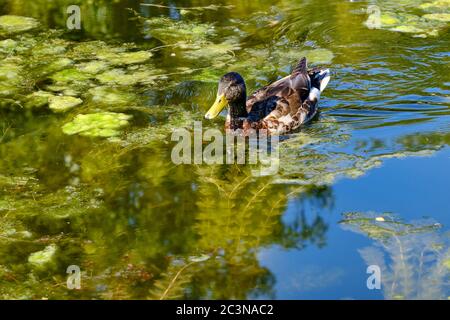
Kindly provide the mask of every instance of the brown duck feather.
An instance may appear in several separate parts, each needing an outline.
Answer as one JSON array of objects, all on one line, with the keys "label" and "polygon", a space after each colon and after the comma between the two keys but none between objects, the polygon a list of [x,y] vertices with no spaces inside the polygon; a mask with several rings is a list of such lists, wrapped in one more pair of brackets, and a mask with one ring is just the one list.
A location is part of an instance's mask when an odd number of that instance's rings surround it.
[{"label": "brown duck feather", "polygon": [[302,58],[291,74],[269,85],[259,89],[249,96],[246,102],[246,108],[249,115],[243,119],[232,119],[227,116],[226,128],[242,128],[246,132],[252,129],[266,129],[271,134],[283,134],[292,131],[296,129],[313,118],[317,111],[318,98],[310,95],[312,88],[318,89],[320,94],[320,79],[316,76],[325,69],[317,68],[308,70],[306,58]]}]

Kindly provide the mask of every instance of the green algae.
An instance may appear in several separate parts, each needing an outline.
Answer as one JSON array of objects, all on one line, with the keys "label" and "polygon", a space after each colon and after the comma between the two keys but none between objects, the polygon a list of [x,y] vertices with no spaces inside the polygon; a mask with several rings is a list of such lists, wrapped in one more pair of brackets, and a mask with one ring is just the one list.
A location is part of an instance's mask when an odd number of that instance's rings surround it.
[{"label": "green algae", "polygon": [[65,112],[83,103],[83,100],[74,97],[68,96],[52,96],[48,98],[49,106],[49,108],[53,110],[55,112]]},{"label": "green algae", "polygon": [[427,14],[422,17],[429,20],[435,20],[445,22],[450,22],[450,13],[434,13],[432,14]]},{"label": "green algae", "polygon": [[97,40],[95,41],[88,41],[77,43],[73,46],[71,52],[68,53],[73,56],[73,57],[87,59],[95,59],[97,58],[97,54],[100,50],[104,50],[111,49],[105,42]]},{"label": "green algae", "polygon": [[0,188],[10,188],[20,186],[24,186],[28,184],[32,178],[24,176],[8,176],[0,175]]},{"label": "green algae", "polygon": [[63,132],[68,135],[73,135],[77,134],[90,137],[113,137],[119,135],[124,127],[129,126],[129,121],[133,116],[121,113],[103,112],[102,113],[84,114],[77,115],[73,121],[66,124],[62,127]]},{"label": "green algae", "polygon": [[[350,140],[350,132],[339,122],[326,129],[321,125],[331,117],[327,114],[297,135],[293,135],[282,155],[282,175],[263,179],[243,176],[244,166],[235,171],[225,168],[175,168],[167,156],[171,130],[182,127],[191,129],[193,121],[202,119],[202,109],[214,98],[217,81],[225,72],[238,68],[253,89],[256,80],[263,85],[290,71],[303,53],[328,44],[332,36],[316,43],[314,34],[308,34],[308,45],[283,43],[284,39],[273,39],[274,43],[258,38],[258,32],[245,34],[224,44],[212,32],[205,37],[200,36],[178,42],[166,41],[180,49],[168,48],[155,55],[155,63],[161,59],[170,66],[165,70],[155,70],[144,60],[145,66],[139,67],[139,63],[123,64],[105,59],[102,50],[114,57],[138,48],[120,48],[98,41],[83,44],[50,42],[58,48],[46,50],[40,37],[33,40],[13,37],[17,48],[5,44],[4,57],[17,54],[28,58],[10,62],[18,67],[21,87],[29,82],[24,93],[30,108],[43,108],[55,91],[78,96],[85,102],[78,112],[89,113],[107,110],[107,105],[138,110],[140,126],[134,126],[107,140],[76,139],[76,143],[66,143],[72,139],[61,135],[60,128],[65,117],[41,112],[9,122],[10,116],[1,125],[0,138],[8,143],[1,148],[2,172],[31,163],[39,171],[40,187],[30,188],[36,181],[20,175],[0,179],[0,185],[4,193],[0,198],[0,211],[14,221],[24,221],[24,225],[13,223],[6,225],[2,245],[0,267],[0,298],[86,297],[91,298],[145,297],[149,286],[154,288],[155,281],[164,291],[184,265],[199,260],[208,264],[181,274],[167,297],[198,297],[213,295],[245,298],[269,284],[271,274],[252,259],[252,253],[262,245],[294,242],[286,233],[298,238],[325,239],[326,224],[315,223],[314,228],[287,226],[278,220],[286,205],[287,184],[303,184],[298,197],[304,196],[308,186],[332,184],[339,175],[356,177],[382,164],[389,157],[416,157],[426,153],[391,152],[375,155],[356,155]],[[61,261],[60,275],[53,273],[51,279],[28,273],[27,257],[54,241],[58,248],[53,260],[65,252],[60,245],[68,241],[68,260]],[[83,292],[68,292],[65,286],[65,267],[75,262],[92,275],[83,279]],[[88,80],[71,81],[70,76],[56,80],[48,76],[67,68],[79,70]],[[309,53],[310,63],[331,63],[336,53],[338,66],[345,60],[339,47],[336,52],[324,57]],[[208,258],[197,251],[200,246],[213,250],[225,248],[228,255]],[[96,185],[105,188],[105,204],[89,193]],[[32,250],[21,251],[13,243],[37,239]],[[261,40],[265,43],[259,56],[253,57],[252,46]],[[10,94],[16,98],[17,87],[13,78],[9,78]],[[174,251],[188,256],[167,264]],[[144,261],[151,278],[145,278],[146,273],[138,268],[139,261]],[[195,217],[179,210],[179,203],[187,210],[195,210]],[[196,79],[214,82],[214,86],[199,83],[191,84]],[[212,278],[222,290],[209,290]],[[230,281],[244,284],[228,291]],[[344,152],[332,150],[331,145],[347,147]],[[67,184],[77,186],[76,191],[59,188]],[[5,251],[23,262],[10,262]],[[425,135],[426,141],[416,145],[436,145]],[[242,177],[252,181],[239,188]],[[208,66],[196,73],[194,65]],[[218,121],[211,126],[222,129],[223,123]],[[248,202],[254,204],[246,211],[242,205]],[[130,87],[139,84],[152,84],[144,88]],[[168,81],[167,86],[159,85],[160,78]],[[375,232],[369,228],[373,234],[383,236],[385,231]],[[276,19],[271,15],[260,23]],[[314,201],[327,201],[322,198],[310,197]],[[217,280],[217,270],[225,270]],[[359,75],[353,80],[358,87]],[[278,182],[286,185],[272,185]]]},{"label": "green algae", "polygon": [[54,93],[54,94],[68,96],[78,97],[88,88],[93,85],[89,82],[82,83],[76,82],[72,83],[74,84],[61,84],[49,85],[45,86],[45,89]]},{"label": "green algae", "polygon": [[22,70],[22,66],[20,65],[23,61],[19,58],[17,58],[11,57],[13,58],[8,58],[3,60],[0,64],[0,80],[2,83],[6,83],[19,84],[21,77]]},{"label": "green algae", "polygon": [[4,32],[8,34],[20,33],[28,31],[36,28],[39,26],[39,22],[33,18],[11,15],[0,16],[0,33]]},{"label": "green algae", "polygon": [[116,53],[109,50],[105,50],[105,51],[97,53],[97,57],[102,60],[106,60],[108,62],[113,65],[122,65],[141,64],[148,61],[152,57],[152,53],[147,51],[127,52],[122,52]]},{"label": "green algae", "polygon": [[216,35],[216,29],[213,24],[205,23],[200,23],[193,21],[177,21],[161,17],[147,19],[141,18],[145,26],[149,27],[143,32],[147,35],[149,35],[159,40],[165,44],[171,52],[171,56],[175,56],[179,54],[185,58],[205,62],[213,60],[217,63],[219,61],[228,61],[234,57],[234,52],[241,49],[240,40],[236,37],[232,36],[224,39],[222,38],[217,41],[213,41]]},{"label": "green algae", "polygon": [[34,58],[39,59],[41,58],[48,59],[49,56],[63,56],[67,51],[70,44],[69,42],[63,39],[55,38],[50,38],[44,42],[40,42],[33,47],[32,54]]},{"label": "green algae", "polygon": [[[380,9],[381,13],[375,12],[370,15],[365,23],[371,29],[375,28],[409,34],[415,37],[420,37],[425,38],[429,36],[438,36],[440,31],[445,29],[449,20],[448,13],[440,11],[443,9],[448,8],[449,4],[444,1],[440,2],[436,0],[436,3],[422,3],[418,6],[423,10],[431,13],[421,16],[415,13],[415,9],[416,3],[407,3],[406,8],[408,10],[400,10],[397,8],[392,7],[387,3],[381,3]],[[379,21],[379,25],[375,25],[373,21]]]},{"label": "green algae", "polygon": [[437,0],[435,1],[423,3],[419,5],[419,8],[429,12],[438,12],[445,11],[449,10],[450,6],[450,0]]},{"label": "green algae", "polygon": [[106,70],[110,67],[109,63],[102,61],[97,60],[93,60],[88,62],[77,64],[76,67],[77,69],[84,73],[93,74],[97,74]]},{"label": "green algae", "polygon": [[114,69],[108,70],[95,76],[96,79],[101,83],[105,85],[109,85],[132,86],[138,84],[149,84],[153,83],[157,79],[163,78],[157,74],[157,70],[147,69],[135,70],[127,72],[126,70],[116,68]]},{"label": "green algae", "polygon": [[97,75],[96,78],[99,81],[103,84],[107,84],[128,85],[132,85],[137,83],[139,81],[131,74],[126,73],[123,69],[119,69],[115,68],[117,69],[111,69]]},{"label": "green algae", "polygon": [[29,255],[28,262],[34,266],[40,268],[45,267],[45,266],[53,261],[55,255],[57,250],[57,246],[52,244],[46,247],[41,251],[35,252]]},{"label": "green algae", "polygon": [[11,39],[8,39],[0,41],[0,52],[6,53],[10,53],[11,52],[15,49],[17,45],[17,41]]},{"label": "green algae", "polygon": [[[153,83],[156,78],[165,78],[156,75],[159,71],[147,66],[140,68],[141,64],[148,62],[152,55],[149,51],[136,51],[132,44],[119,47],[109,45],[102,41],[90,41],[77,44],[60,38],[58,32],[45,32],[34,37],[24,34],[12,39],[8,39],[0,41],[0,54],[11,55],[6,57],[0,63],[0,94],[3,98],[0,104],[1,108],[16,109],[22,104],[28,109],[41,109],[49,103],[48,99],[54,96],[64,96],[68,98],[53,98],[50,109],[61,111],[70,109],[79,104],[89,90],[96,87],[95,80],[108,85],[117,85],[126,86]],[[19,100],[9,98],[22,91],[26,94]],[[31,57],[23,61],[20,56],[26,53],[31,53]],[[37,93],[33,92],[34,83],[40,83]],[[124,69],[110,69],[114,66],[126,67]],[[94,103],[98,103],[99,99],[94,99]]]},{"label": "green algae", "polygon": [[388,213],[380,214],[369,214],[357,212],[345,213],[343,219],[339,223],[353,229],[356,228],[369,237],[375,239],[385,241],[395,237],[435,230],[436,226],[433,224],[422,226],[423,225],[417,226],[400,221]]},{"label": "green algae", "polygon": [[74,61],[70,59],[64,57],[56,56],[49,61],[42,59],[32,59],[27,65],[27,69],[29,70],[28,77],[34,79],[38,80],[45,79],[55,73],[67,68],[69,68],[73,65]]},{"label": "green algae", "polygon": [[39,109],[48,105],[50,97],[51,98],[55,96],[51,93],[44,91],[37,91],[30,94],[26,97],[25,107],[29,108],[30,109]]},{"label": "green algae", "polygon": [[57,82],[63,83],[78,82],[82,82],[91,78],[91,75],[90,75],[79,70],[75,68],[68,68],[70,69],[65,69],[58,72],[50,76],[51,79]]},{"label": "green algae", "polygon": [[22,90],[24,84],[22,61],[20,58],[13,57],[9,57],[0,62],[0,97],[11,97],[18,93]]},{"label": "green algae", "polygon": [[[24,241],[29,240],[33,238],[33,234],[24,227],[22,223],[21,223],[15,219],[8,218],[3,216],[0,222],[0,241],[19,241],[23,240]],[[5,210],[2,206],[0,201],[0,212]],[[8,210],[8,208],[5,209]]]},{"label": "green algae", "polygon": [[66,58],[62,57],[64,58],[58,58],[47,65],[46,66],[46,71],[49,72],[53,72],[58,71],[62,69],[72,65],[74,63],[73,60]]},{"label": "green algae", "polygon": [[95,75],[80,70],[70,62],[69,68],[60,68],[61,64],[53,65],[54,70],[60,70],[48,76],[48,78],[52,80],[52,84],[47,84],[44,88],[45,90],[60,94],[61,95],[78,97],[88,90],[91,87],[95,85],[93,82]]},{"label": "green algae", "polygon": [[102,41],[89,41],[76,44],[68,54],[74,58],[79,59],[88,59],[92,61],[81,63],[86,68],[92,68],[92,73],[96,73],[100,70],[110,65],[117,66],[124,66],[138,64],[142,64],[148,62],[153,55],[150,51],[136,50],[138,51],[128,51],[136,48],[130,45],[125,45],[122,47],[111,46]]},{"label": "green algae", "polygon": [[446,268],[450,270],[450,259],[448,259],[443,262],[443,263]]},{"label": "green algae", "polygon": [[442,225],[430,219],[407,222],[390,213],[353,212],[343,214],[343,220],[339,221],[343,229],[365,235],[374,241],[376,245],[363,248],[358,250],[362,258],[368,266],[373,265],[379,266],[383,275],[381,279],[383,293],[386,299],[445,299],[447,295],[445,288],[445,281],[450,273],[450,269],[445,268],[450,256],[450,251],[447,238],[440,231]]},{"label": "green algae", "polygon": [[183,43],[178,43],[182,49],[186,49],[182,53],[183,56],[190,59],[205,59],[214,60],[216,63],[223,60],[228,61],[235,57],[235,51],[241,50],[241,47],[238,40],[234,38],[230,38],[223,41],[219,43],[209,42],[209,41],[194,45],[190,44],[183,45]]},{"label": "green algae", "polygon": [[147,33],[152,36],[167,44],[173,44],[182,41],[193,43],[198,43],[206,40],[210,37],[216,35],[216,30],[212,24],[202,23],[198,23],[191,21],[177,21],[163,17],[155,17],[157,18],[144,19],[144,25],[149,27]]},{"label": "green algae", "polygon": [[138,97],[134,93],[126,91],[126,89],[114,88],[104,86],[104,87],[101,86],[90,89],[88,93],[91,95],[92,102],[105,105],[117,106],[118,105],[126,105],[130,106],[136,103]]},{"label": "green algae", "polygon": [[411,25],[401,25],[390,29],[390,31],[406,33],[421,34],[424,30]]},{"label": "green algae", "polygon": [[[79,179],[75,178],[71,182],[72,184],[48,193],[39,193],[40,185],[35,183],[23,186],[21,190],[26,190],[22,197],[18,198],[13,195],[4,197],[8,205],[4,210],[9,214],[13,214],[15,220],[20,221],[32,231],[40,228],[37,226],[44,226],[50,234],[54,234],[52,230],[65,230],[71,221],[75,221],[88,213],[93,212],[101,207],[102,201],[101,199],[102,191],[97,189],[89,188],[80,183]],[[17,230],[28,230],[18,226]],[[12,194],[15,188],[11,188],[10,191]]]}]

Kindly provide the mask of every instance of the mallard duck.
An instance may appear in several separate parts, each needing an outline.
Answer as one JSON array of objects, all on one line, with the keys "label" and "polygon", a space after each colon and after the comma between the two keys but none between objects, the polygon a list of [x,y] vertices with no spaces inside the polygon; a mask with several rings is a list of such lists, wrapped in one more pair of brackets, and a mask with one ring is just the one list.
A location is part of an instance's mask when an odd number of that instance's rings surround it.
[{"label": "mallard duck", "polygon": [[291,132],[312,119],[317,112],[320,96],[330,80],[330,70],[321,68],[315,68],[308,70],[306,58],[302,58],[289,76],[283,78],[256,91],[247,99],[246,94],[246,87],[243,77],[234,71],[224,75],[219,82],[216,100],[205,116],[206,119],[213,119],[228,105],[229,107],[225,125],[226,129],[242,132],[246,134],[252,130],[266,129],[268,134],[283,134]]}]

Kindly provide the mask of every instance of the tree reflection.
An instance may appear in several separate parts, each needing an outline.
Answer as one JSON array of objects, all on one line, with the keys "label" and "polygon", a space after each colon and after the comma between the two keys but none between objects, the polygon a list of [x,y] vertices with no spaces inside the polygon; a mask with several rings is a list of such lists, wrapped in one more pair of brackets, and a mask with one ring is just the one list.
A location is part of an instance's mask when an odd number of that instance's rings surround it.
[{"label": "tree reflection", "polygon": [[448,244],[448,236],[439,234],[440,224],[427,221],[418,221],[407,223],[399,220],[390,214],[350,213],[345,215],[341,223],[344,228],[367,236],[375,241],[376,245],[358,250],[367,265],[376,265],[380,267],[383,293],[386,299],[447,299],[450,289],[448,282],[448,277],[450,273],[450,248]]}]

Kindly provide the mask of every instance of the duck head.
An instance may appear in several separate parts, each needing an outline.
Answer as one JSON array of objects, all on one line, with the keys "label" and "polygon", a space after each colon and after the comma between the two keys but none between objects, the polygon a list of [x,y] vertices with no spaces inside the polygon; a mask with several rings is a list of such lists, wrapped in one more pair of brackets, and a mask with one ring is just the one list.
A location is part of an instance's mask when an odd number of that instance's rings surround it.
[{"label": "duck head", "polygon": [[247,117],[246,104],[246,86],[243,77],[239,74],[235,72],[231,72],[224,75],[219,82],[216,100],[212,106],[205,115],[205,119],[214,119],[228,104],[229,108],[229,113],[232,118],[241,117]]}]

